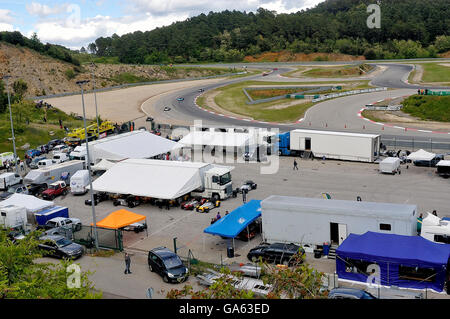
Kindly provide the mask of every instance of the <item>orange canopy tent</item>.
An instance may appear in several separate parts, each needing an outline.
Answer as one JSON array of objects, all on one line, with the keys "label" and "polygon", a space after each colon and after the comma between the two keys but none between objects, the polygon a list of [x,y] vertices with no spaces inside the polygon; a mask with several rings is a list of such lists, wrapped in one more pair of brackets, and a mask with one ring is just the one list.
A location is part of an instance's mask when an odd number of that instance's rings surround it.
[{"label": "orange canopy tent", "polygon": [[134,223],[145,220],[147,216],[137,214],[126,210],[122,209],[117,211],[113,212],[101,221],[97,222],[96,226],[99,227],[111,229],[117,229],[128,226]]}]

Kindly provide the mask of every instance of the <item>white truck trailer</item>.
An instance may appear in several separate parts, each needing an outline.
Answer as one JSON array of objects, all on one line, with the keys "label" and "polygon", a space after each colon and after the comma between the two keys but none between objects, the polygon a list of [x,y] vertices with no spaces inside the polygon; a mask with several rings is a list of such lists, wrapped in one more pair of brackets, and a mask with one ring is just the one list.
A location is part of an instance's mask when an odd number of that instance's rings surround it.
[{"label": "white truck trailer", "polygon": [[395,174],[400,172],[400,159],[395,157],[388,157],[379,163],[379,169],[380,173],[382,173]]},{"label": "white truck trailer", "polygon": [[55,164],[45,168],[41,168],[31,171],[25,176],[24,180],[24,184],[28,185],[33,184],[46,184],[48,185],[61,179],[63,173],[68,173],[69,177],[73,175],[78,171],[84,169],[84,162],[82,161],[73,160],[57,164]]},{"label": "white truck trailer", "polygon": [[363,234],[369,231],[411,236],[417,234],[417,206],[411,205],[340,200],[328,200],[324,199],[278,196],[271,196],[261,202],[263,239],[269,243],[280,242],[321,246],[326,242],[331,244],[340,245],[350,233]]},{"label": "white truck trailer", "polygon": [[108,170],[101,176],[93,182],[93,189],[98,192],[103,192],[115,194],[131,195],[135,196],[159,199],[174,200],[192,192],[192,195],[215,199],[225,199],[232,196],[233,190],[232,185],[231,170],[235,167],[230,167],[204,163],[159,160],[141,159],[129,159],[117,163]]},{"label": "white truck trailer", "polygon": [[24,227],[27,223],[27,212],[26,208],[14,205],[8,205],[0,208],[0,226],[8,228],[13,228]]},{"label": "white truck trailer", "polygon": [[366,162],[374,162],[379,155],[380,149],[380,136],[372,134],[364,134],[343,132],[323,131],[297,129],[290,132],[290,151],[300,154],[307,152],[311,152],[313,157],[332,159]]}]

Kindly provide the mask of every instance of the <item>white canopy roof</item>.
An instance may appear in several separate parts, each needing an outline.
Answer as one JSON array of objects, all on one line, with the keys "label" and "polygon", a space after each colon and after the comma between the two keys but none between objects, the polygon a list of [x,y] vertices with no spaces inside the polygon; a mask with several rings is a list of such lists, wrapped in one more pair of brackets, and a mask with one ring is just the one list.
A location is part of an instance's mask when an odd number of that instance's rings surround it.
[{"label": "white canopy roof", "polygon": [[177,145],[177,143],[168,139],[156,135],[143,130],[139,130],[108,137],[88,143],[92,163],[99,159],[118,160],[122,160],[130,158],[149,158],[169,152]]},{"label": "white canopy roof", "polygon": [[106,159],[102,159],[101,161],[91,167],[92,170],[95,171],[106,171],[111,168],[111,167],[115,165],[115,163],[110,161]]},{"label": "white canopy roof", "polygon": [[437,166],[441,166],[450,167],[450,160],[443,160],[439,161],[436,165]]},{"label": "white canopy roof", "polygon": [[129,194],[137,196],[158,198],[161,199],[174,199],[182,196],[201,187],[203,183],[200,173],[201,169],[205,171],[216,166],[212,164],[174,161],[138,159],[129,159],[116,164],[107,171],[103,175],[93,182],[93,189],[96,191],[121,194]]},{"label": "white canopy roof", "polygon": [[30,195],[20,194],[14,194],[5,200],[0,202],[0,206],[2,207],[10,205],[20,206],[21,207],[26,207],[27,211],[32,213],[54,206],[54,203],[50,201],[45,201]]},{"label": "white canopy roof", "polygon": [[407,159],[414,161],[429,161],[433,159],[436,155],[435,153],[430,153],[422,149],[419,150],[415,152],[414,152],[407,156]]},{"label": "white canopy roof", "polygon": [[244,147],[247,145],[252,145],[256,144],[255,134],[246,133],[211,131],[195,131],[190,133],[184,137],[179,141],[180,146],[221,146],[225,148],[228,147]]}]

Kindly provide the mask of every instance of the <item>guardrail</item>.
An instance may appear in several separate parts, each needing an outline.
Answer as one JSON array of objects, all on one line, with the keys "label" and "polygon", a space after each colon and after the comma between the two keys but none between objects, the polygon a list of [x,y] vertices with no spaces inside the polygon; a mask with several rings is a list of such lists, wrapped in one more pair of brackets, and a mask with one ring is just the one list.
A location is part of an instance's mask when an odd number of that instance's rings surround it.
[{"label": "guardrail", "polygon": [[323,101],[329,99],[346,96],[359,94],[376,92],[383,91],[387,91],[386,87],[382,88],[365,89],[348,91],[339,93],[327,94],[324,95],[316,99],[314,99],[311,101],[315,103],[318,102]]},{"label": "guardrail", "polygon": [[[228,73],[220,75],[202,77],[192,78],[188,78],[169,80],[153,81],[133,83],[129,83],[105,88],[100,88],[95,90],[95,92],[102,92],[131,87],[139,86],[156,84],[173,83],[186,81],[190,81],[210,79],[246,74],[248,72],[240,72],[236,73]],[[70,96],[74,95],[78,95],[82,92],[68,92],[66,93],[62,93],[50,95],[29,97],[28,100],[41,100],[59,97]],[[88,90],[84,92],[85,94],[94,92],[94,90]]]},{"label": "guardrail", "polygon": [[385,111],[399,111],[404,106],[402,105],[395,105],[379,106],[369,105],[371,104],[365,106],[366,111],[367,110]]}]

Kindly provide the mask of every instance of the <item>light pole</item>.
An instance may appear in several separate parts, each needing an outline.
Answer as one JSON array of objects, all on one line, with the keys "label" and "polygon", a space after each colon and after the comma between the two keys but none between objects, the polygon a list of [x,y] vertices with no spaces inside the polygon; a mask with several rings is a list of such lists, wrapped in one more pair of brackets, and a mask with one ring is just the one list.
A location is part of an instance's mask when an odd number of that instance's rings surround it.
[{"label": "light pole", "polygon": [[99,248],[98,243],[98,237],[96,223],[95,205],[93,188],[92,185],[92,181],[90,165],[90,158],[88,144],[88,138],[86,122],[86,117],[84,99],[84,94],[83,85],[88,83],[90,81],[84,80],[86,81],[77,81],[76,84],[81,87],[82,103],[83,111],[83,115],[85,134],[85,139],[87,158],[87,167],[89,179],[90,188],[91,202],[93,222],[94,236],[95,244],[97,250]]},{"label": "light pole", "polygon": [[95,81],[95,77],[94,70],[96,66],[93,62],[91,62],[92,72],[93,86],[94,96],[96,112],[97,127],[97,131],[99,135],[99,123],[98,112],[97,103],[96,92]]},{"label": "light pole", "polygon": [[17,155],[15,141],[14,129],[13,124],[11,107],[10,94],[8,83],[9,78],[12,76],[6,75],[2,78],[5,79],[7,91],[8,101],[10,117],[10,121],[11,127],[12,137],[14,153],[14,164],[16,169],[16,173],[19,174],[19,171],[17,163]]}]

